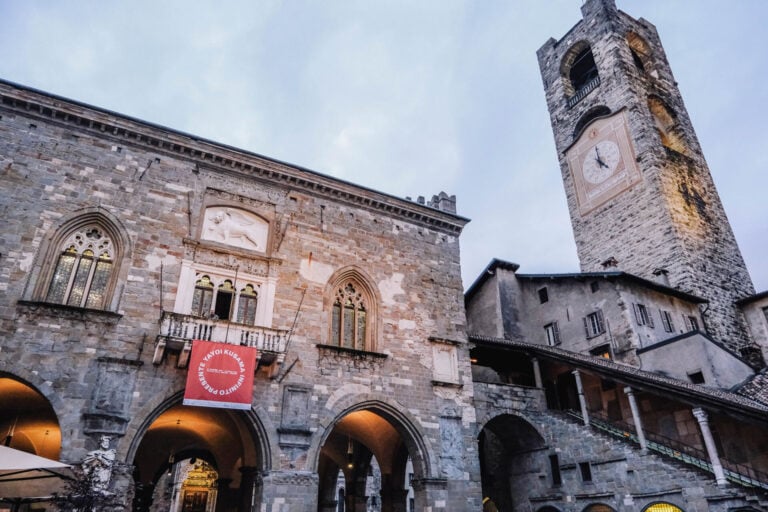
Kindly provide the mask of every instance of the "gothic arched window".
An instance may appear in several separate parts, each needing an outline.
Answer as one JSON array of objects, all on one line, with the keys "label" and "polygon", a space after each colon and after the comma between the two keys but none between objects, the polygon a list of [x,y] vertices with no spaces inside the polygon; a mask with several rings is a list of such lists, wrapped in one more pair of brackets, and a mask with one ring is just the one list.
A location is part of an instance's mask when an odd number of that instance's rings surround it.
[{"label": "gothic arched window", "polygon": [[73,232],[61,243],[55,267],[45,297],[46,302],[93,309],[102,309],[106,307],[109,289],[114,269],[115,248],[112,240],[99,225],[90,224]]},{"label": "gothic arched window", "polygon": [[330,279],[325,294],[325,306],[329,315],[327,344],[348,349],[372,352],[376,351],[376,341],[378,334],[379,326],[377,322],[379,298],[374,287],[370,286],[371,280],[356,269],[347,267],[338,272]]},{"label": "gothic arched window", "polygon": [[367,328],[367,318],[366,297],[360,292],[360,287],[349,281],[337,287],[332,308],[332,327],[331,332],[332,344],[342,347],[360,350],[366,350]]}]

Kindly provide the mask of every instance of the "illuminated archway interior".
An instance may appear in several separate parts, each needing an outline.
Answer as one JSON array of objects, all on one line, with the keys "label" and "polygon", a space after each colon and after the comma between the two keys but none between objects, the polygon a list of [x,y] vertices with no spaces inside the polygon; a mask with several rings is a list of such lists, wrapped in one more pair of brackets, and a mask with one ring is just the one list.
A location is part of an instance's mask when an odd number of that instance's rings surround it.
[{"label": "illuminated archway interior", "polygon": [[6,377],[0,377],[0,442],[7,446],[54,460],[59,460],[61,445],[61,433],[57,417],[49,401],[39,392],[25,383]]}]

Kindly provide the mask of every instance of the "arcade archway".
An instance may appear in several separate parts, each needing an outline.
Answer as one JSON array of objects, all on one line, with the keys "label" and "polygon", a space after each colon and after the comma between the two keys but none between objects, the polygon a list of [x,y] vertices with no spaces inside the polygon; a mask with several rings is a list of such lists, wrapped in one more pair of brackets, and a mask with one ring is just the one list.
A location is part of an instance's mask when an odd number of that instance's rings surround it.
[{"label": "arcade archway", "polygon": [[146,428],[135,451],[133,463],[135,468],[134,479],[135,486],[134,511],[203,512],[217,510],[233,510],[250,511],[252,502],[258,498],[259,490],[256,485],[257,473],[264,463],[250,418],[244,411],[186,406],[178,404],[165,409]]},{"label": "arcade archway", "polygon": [[[319,484],[318,501],[318,512],[373,510],[384,512],[403,511],[407,510],[412,471],[420,478],[424,471],[419,462],[422,458],[417,446],[402,423],[384,410],[373,407],[348,412],[336,422],[321,448],[318,463]],[[341,478],[344,484],[343,492],[339,492]],[[409,454],[417,461],[411,465]]]},{"label": "arcade archway", "polygon": [[486,424],[478,437],[483,495],[492,499],[500,510],[513,510],[518,503],[539,480],[539,472],[537,468],[546,467],[546,443],[536,429],[526,420],[517,416],[505,414],[494,418]]},{"label": "arcade archway", "polygon": [[59,460],[61,448],[61,432],[57,417],[49,401],[38,391],[31,386],[10,376],[0,376],[0,438],[0,442],[6,446],[54,460]]}]

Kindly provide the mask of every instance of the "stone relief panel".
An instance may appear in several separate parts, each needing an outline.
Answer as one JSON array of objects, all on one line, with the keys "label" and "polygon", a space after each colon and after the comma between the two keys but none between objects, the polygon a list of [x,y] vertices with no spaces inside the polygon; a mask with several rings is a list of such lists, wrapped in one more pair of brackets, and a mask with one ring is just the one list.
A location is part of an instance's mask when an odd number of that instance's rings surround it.
[{"label": "stone relief panel", "polygon": [[311,435],[308,419],[309,404],[311,391],[309,387],[290,385],[284,388],[281,424],[278,429],[280,446],[288,450],[288,456],[292,462],[290,467],[295,467],[304,455],[303,449],[309,446],[309,439]]},{"label": "stone relief panel", "polygon": [[105,357],[98,360],[97,367],[97,375],[89,408],[84,415],[86,422],[86,432],[97,432],[122,435],[125,431],[125,426],[129,418],[129,409],[137,376],[141,363],[136,361]]},{"label": "stone relief panel", "polygon": [[440,427],[441,453],[442,470],[444,475],[449,478],[461,478],[463,473],[462,460],[462,455],[465,453],[461,427],[461,418],[452,416],[441,416],[439,420]]},{"label": "stone relief panel", "polygon": [[288,386],[284,389],[282,413],[281,427],[288,428],[295,428],[304,429],[308,428],[307,413],[309,407],[310,389],[305,387],[293,386]]},{"label": "stone relief panel", "polygon": [[241,258],[232,254],[223,254],[214,252],[204,247],[196,250],[190,251],[193,255],[192,259],[199,264],[209,265],[221,269],[228,269],[233,270],[238,267],[240,272],[257,276],[269,276],[270,264],[266,259],[251,259]]},{"label": "stone relief panel", "polygon": [[456,346],[445,344],[436,343],[432,345],[433,355],[433,380],[448,383],[459,383],[457,352]]},{"label": "stone relief panel", "polygon": [[209,240],[249,250],[261,252],[266,252],[269,232],[269,223],[260,217],[248,211],[226,206],[215,206],[205,209],[203,228],[201,235],[202,239]]}]

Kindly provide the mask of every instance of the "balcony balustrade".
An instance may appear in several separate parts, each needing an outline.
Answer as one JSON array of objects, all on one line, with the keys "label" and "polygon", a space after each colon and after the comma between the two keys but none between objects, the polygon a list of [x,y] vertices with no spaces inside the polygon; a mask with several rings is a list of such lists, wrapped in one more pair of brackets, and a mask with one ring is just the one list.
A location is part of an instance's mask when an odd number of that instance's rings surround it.
[{"label": "balcony balustrade", "polygon": [[177,366],[183,368],[187,366],[192,340],[201,340],[253,347],[258,350],[260,364],[281,363],[284,359],[288,335],[288,331],[264,327],[233,323],[226,320],[204,318],[172,312],[163,312],[160,322],[160,326],[153,360],[153,364],[160,364],[168,351],[179,351]]}]

